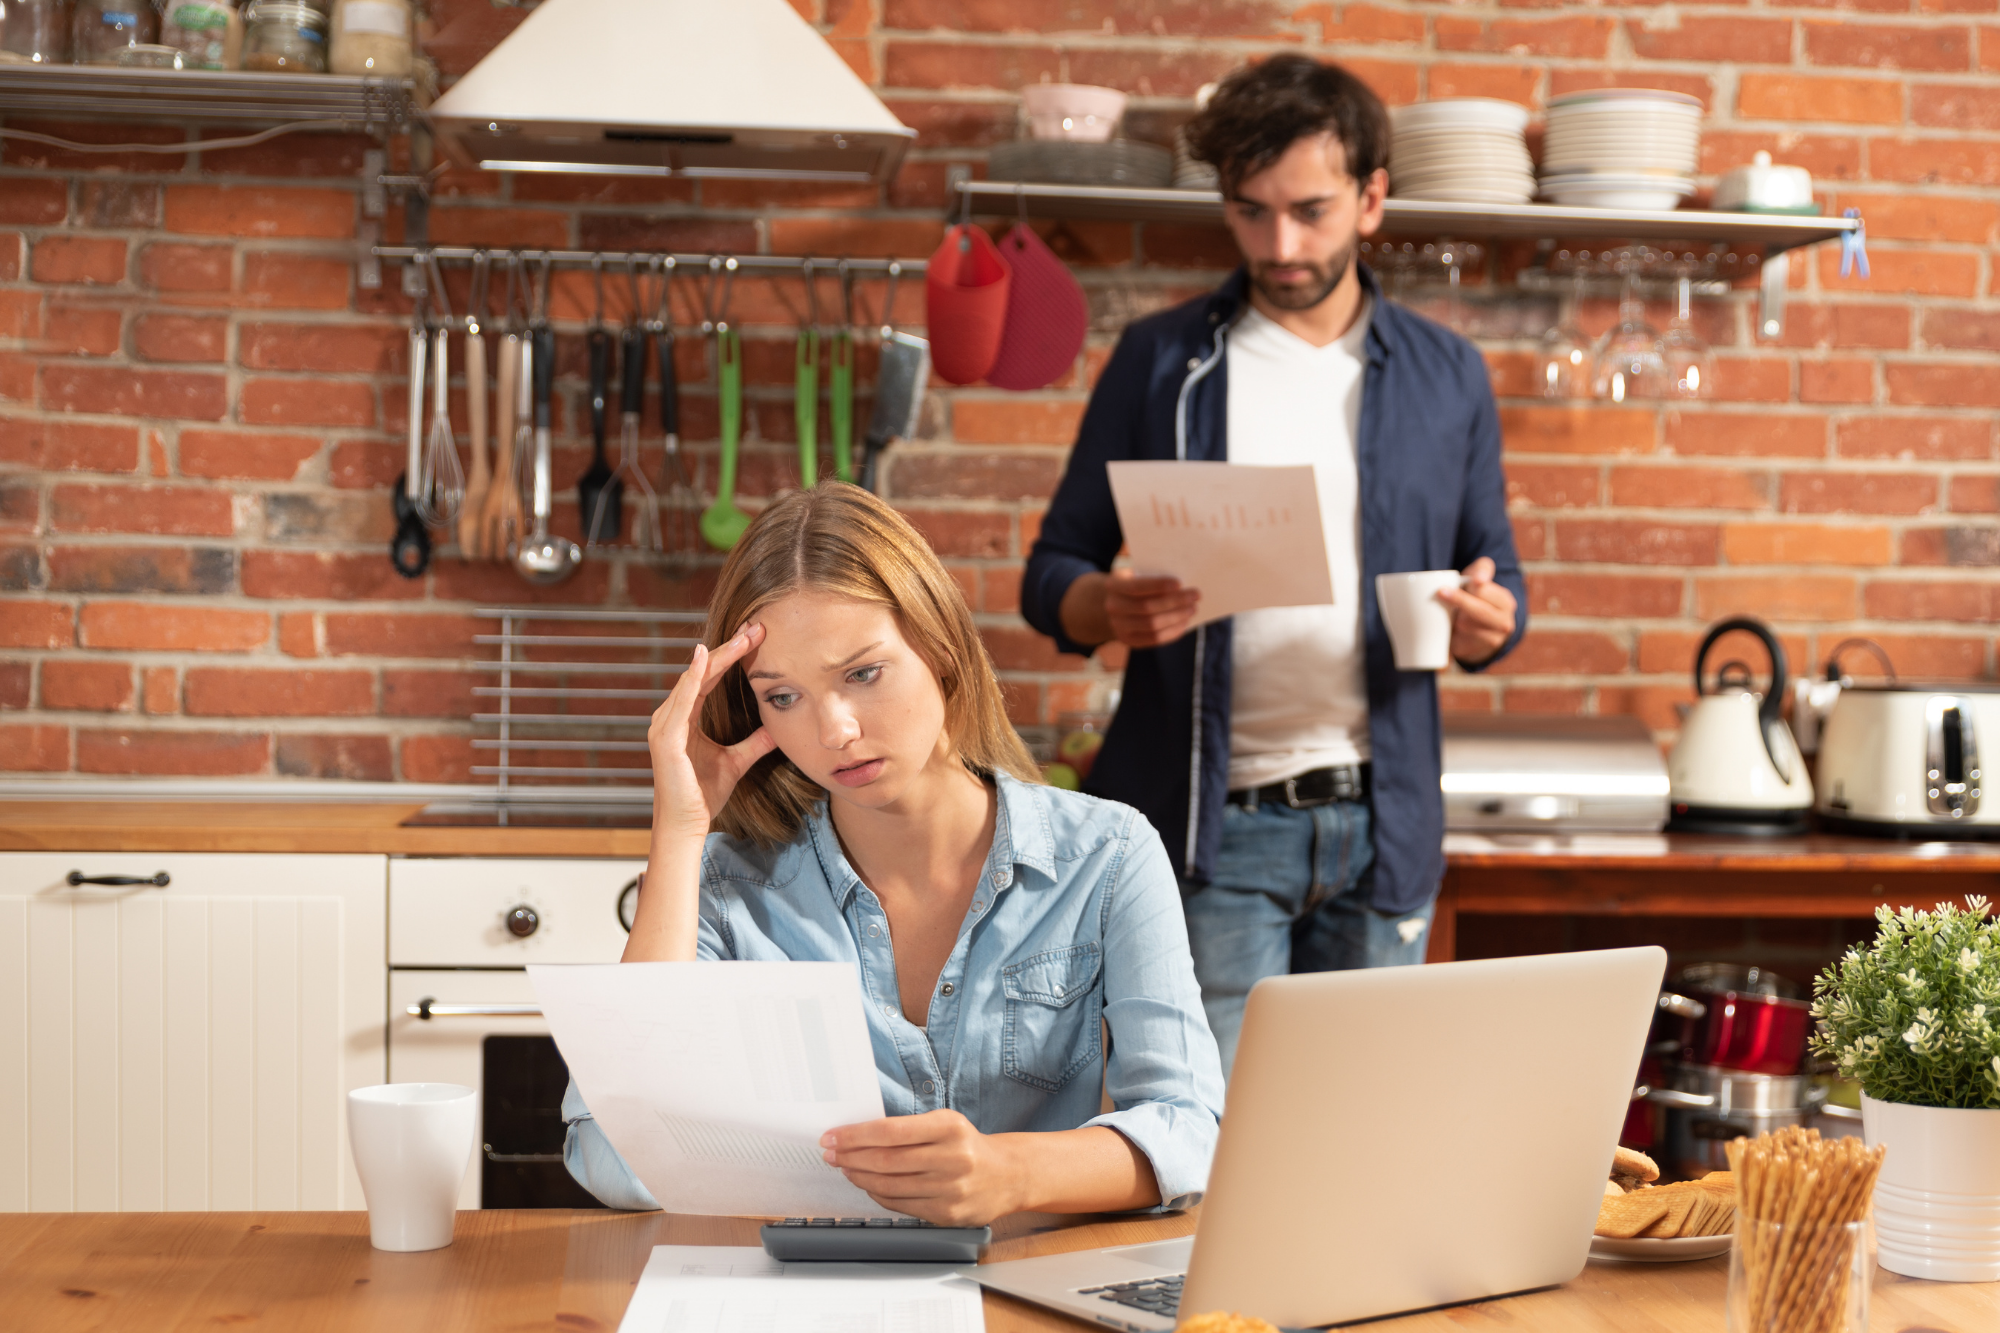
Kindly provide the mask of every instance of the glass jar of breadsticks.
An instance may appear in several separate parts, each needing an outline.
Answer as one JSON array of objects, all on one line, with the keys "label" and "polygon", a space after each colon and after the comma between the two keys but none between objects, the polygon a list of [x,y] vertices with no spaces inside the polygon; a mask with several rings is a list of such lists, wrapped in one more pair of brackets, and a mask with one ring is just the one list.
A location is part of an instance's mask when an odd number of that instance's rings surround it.
[{"label": "glass jar of breadsticks", "polygon": [[1753,1139],[1736,1139],[1727,1149],[1737,1188],[1737,1221],[1727,1289],[1728,1333],[1865,1333],[1868,1323],[1868,1300],[1873,1267],[1868,1235],[1870,1202],[1885,1148],[1866,1148],[1858,1138],[1822,1140],[1817,1130],[1793,1127]]}]

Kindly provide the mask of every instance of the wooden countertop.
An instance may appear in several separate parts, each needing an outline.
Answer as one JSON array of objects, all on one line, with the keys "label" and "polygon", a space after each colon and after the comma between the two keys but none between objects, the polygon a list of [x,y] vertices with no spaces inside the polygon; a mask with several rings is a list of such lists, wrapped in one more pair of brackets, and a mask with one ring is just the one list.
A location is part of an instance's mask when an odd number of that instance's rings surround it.
[{"label": "wooden countertop", "polygon": [[[339,1330],[421,1329],[429,1333],[502,1329],[615,1330],[653,1244],[755,1245],[755,1222],[741,1219],[557,1210],[487,1211],[459,1213],[456,1242],[443,1250],[412,1254],[375,1252],[368,1244],[365,1212],[0,1214],[0,1279],[10,1326],[50,1333],[84,1330]],[[1393,1333],[1592,1333],[1615,1328],[1660,1333],[1719,1333],[1724,1328],[1725,1258],[1678,1264],[1589,1263],[1580,1277],[1560,1287],[1370,1323]],[[1927,1283],[1876,1270],[1869,1329],[1988,1333],[2000,1319],[2000,1284]],[[1193,1228],[1192,1216],[1100,1220],[1074,1225],[1046,1216],[1012,1217],[996,1227],[995,1260],[1185,1235]],[[987,1333],[1075,1330],[1089,1325],[990,1293],[984,1301]]]},{"label": "wooden countertop", "polygon": [[1824,835],[1784,838],[1701,835],[1578,835],[1450,833],[1445,840],[1448,864],[1454,868],[1559,868],[1578,864],[1600,869],[1671,870],[1913,872],[2000,872],[2000,840],[1931,842]]}]

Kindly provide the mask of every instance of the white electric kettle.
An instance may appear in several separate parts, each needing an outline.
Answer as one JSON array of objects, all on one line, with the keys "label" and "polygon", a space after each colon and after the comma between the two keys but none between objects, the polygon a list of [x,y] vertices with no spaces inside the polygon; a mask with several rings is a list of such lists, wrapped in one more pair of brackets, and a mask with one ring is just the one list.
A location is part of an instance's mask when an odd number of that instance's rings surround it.
[{"label": "white electric kettle", "polygon": [[[1737,617],[1715,624],[1702,642],[1694,667],[1696,698],[1668,760],[1671,808],[1667,832],[1790,835],[1808,832],[1814,793],[1802,756],[1781,713],[1788,678],[1784,648],[1766,625],[1750,617]],[[1717,670],[1712,688],[1705,679],[1707,656],[1718,640],[1734,630],[1756,635],[1770,656],[1771,680],[1764,693],[1754,692],[1748,666],[1731,660]]]}]

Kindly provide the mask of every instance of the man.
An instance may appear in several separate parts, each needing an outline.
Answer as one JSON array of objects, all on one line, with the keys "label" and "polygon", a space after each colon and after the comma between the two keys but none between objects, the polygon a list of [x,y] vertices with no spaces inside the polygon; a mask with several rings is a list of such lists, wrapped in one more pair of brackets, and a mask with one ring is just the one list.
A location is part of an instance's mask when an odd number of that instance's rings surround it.
[{"label": "man", "polygon": [[[1121,703],[1087,789],[1137,806],[1157,825],[1181,873],[1197,976],[1227,1071],[1250,987],[1266,974],[1419,963],[1443,865],[1439,711],[1434,673],[1397,671],[1373,589],[1377,573],[1447,568],[1464,571],[1464,588],[1439,594],[1453,615],[1452,656],[1469,671],[1490,664],[1519,641],[1524,589],[1505,508],[1497,416],[1482,357],[1466,340],[1384,300],[1357,249],[1380,226],[1386,193],[1387,113],[1371,90],[1342,69],[1293,53],[1233,73],[1187,130],[1191,151],[1219,169],[1227,221],[1246,263],[1216,292],[1131,325],[1104,370],[1024,575],[1023,615],[1067,651],[1086,653],[1113,639],[1131,648]],[[1262,465],[1312,464],[1333,568],[1333,604],[1254,611],[1194,628],[1200,590],[1110,567],[1123,544],[1105,465],[1119,459],[1223,460]]]}]

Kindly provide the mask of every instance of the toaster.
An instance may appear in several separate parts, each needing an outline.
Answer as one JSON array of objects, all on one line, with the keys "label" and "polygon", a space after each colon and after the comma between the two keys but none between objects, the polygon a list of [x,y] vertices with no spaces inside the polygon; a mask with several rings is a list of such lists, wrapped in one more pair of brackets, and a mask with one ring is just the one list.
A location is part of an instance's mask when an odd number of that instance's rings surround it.
[{"label": "toaster", "polygon": [[1819,740],[1816,808],[1823,824],[1836,830],[1913,837],[2000,837],[2000,791],[1984,792],[1984,766],[2000,760],[2000,685],[1923,685],[1900,683],[1843,688],[1824,724]]}]

